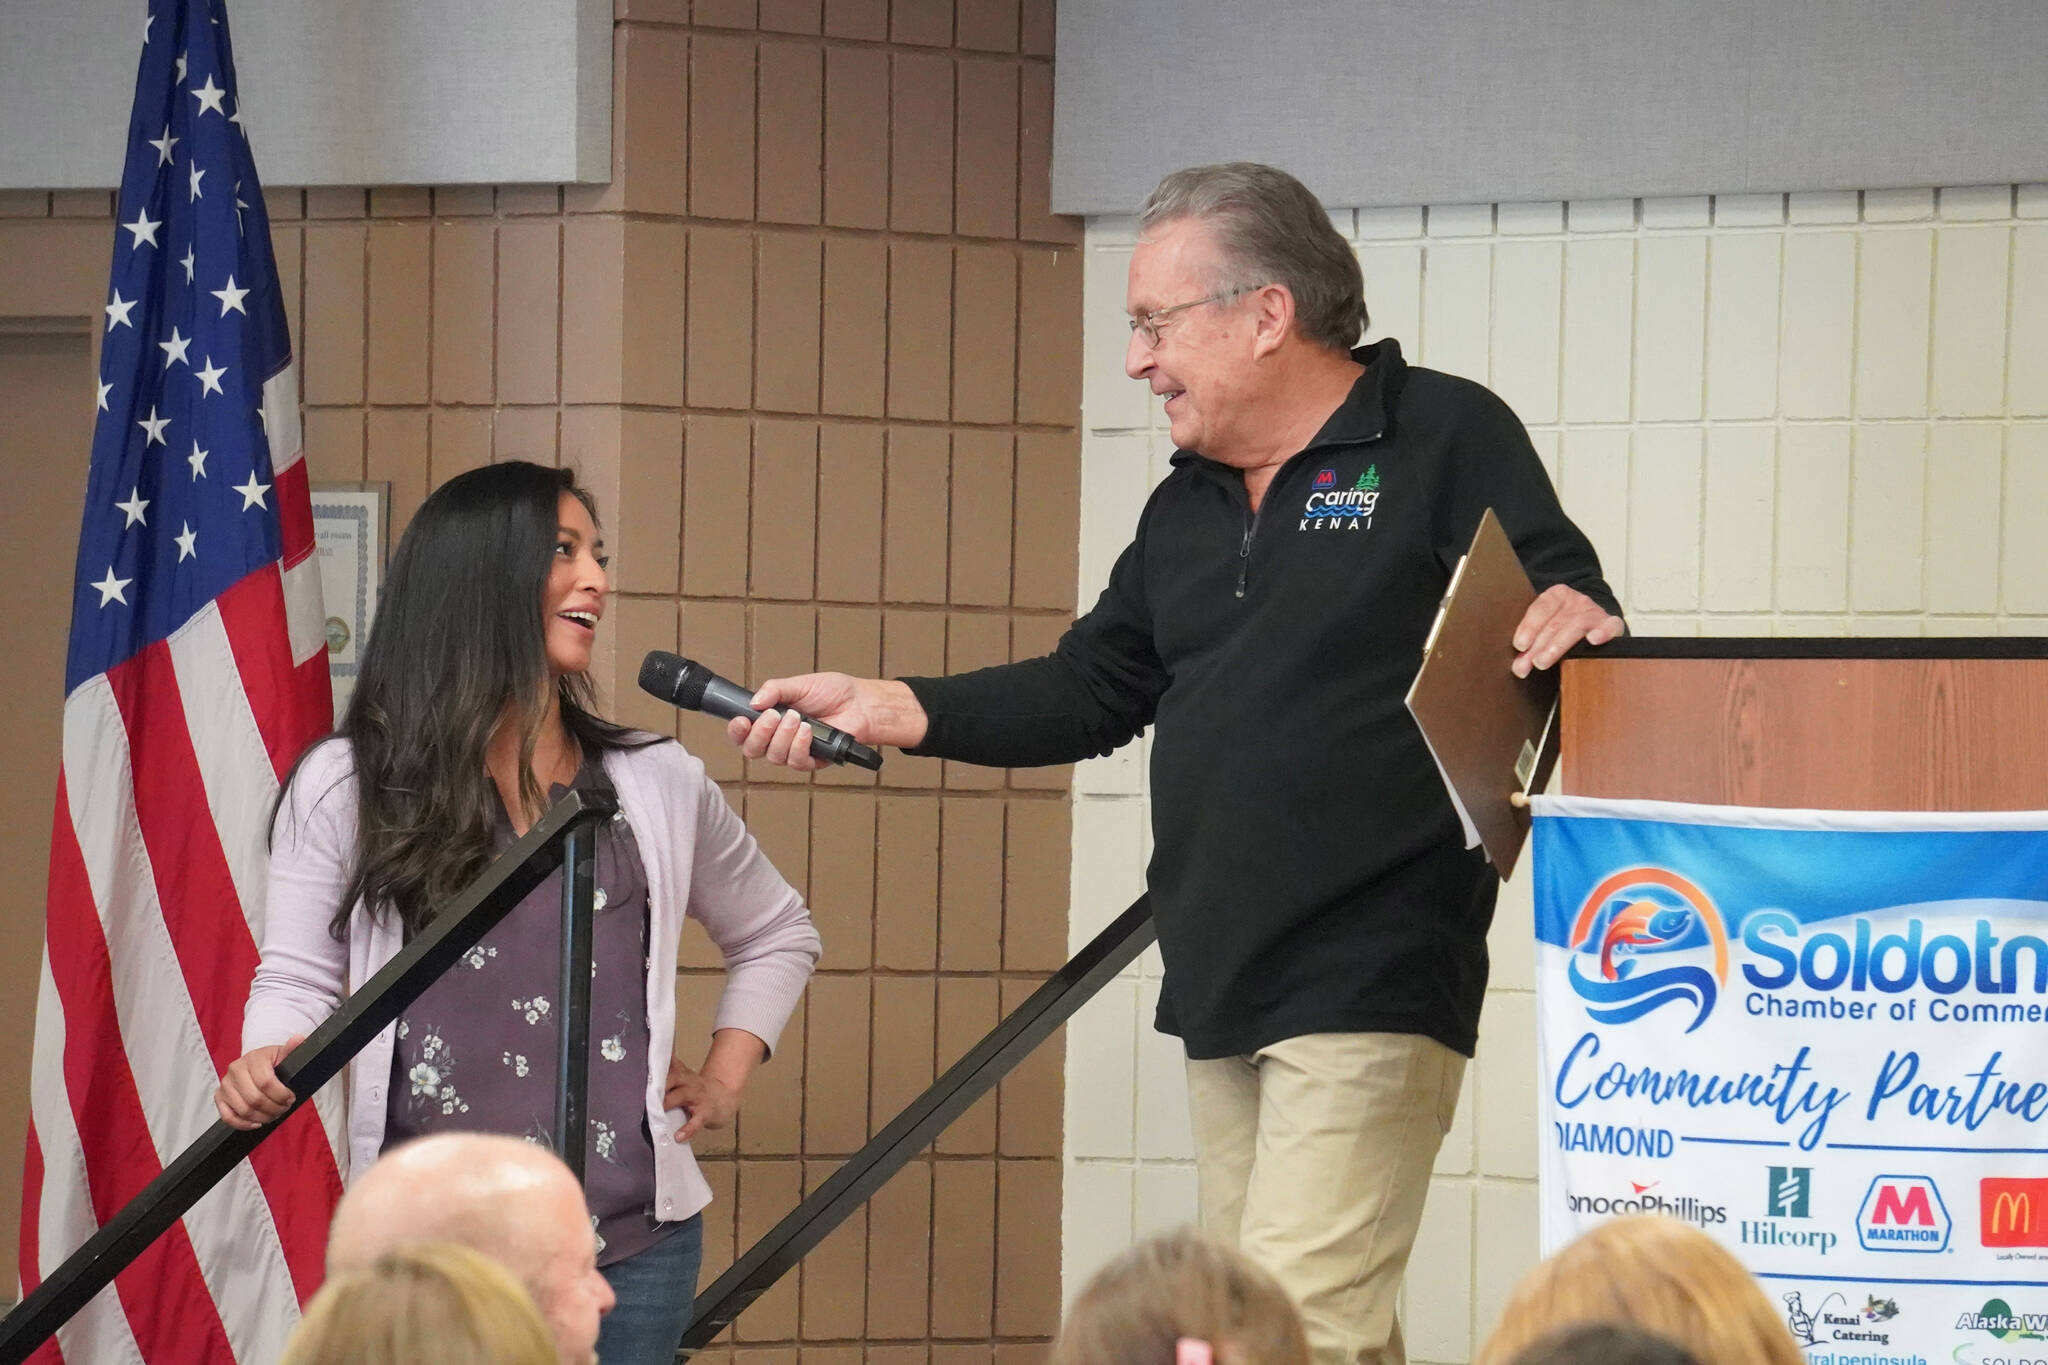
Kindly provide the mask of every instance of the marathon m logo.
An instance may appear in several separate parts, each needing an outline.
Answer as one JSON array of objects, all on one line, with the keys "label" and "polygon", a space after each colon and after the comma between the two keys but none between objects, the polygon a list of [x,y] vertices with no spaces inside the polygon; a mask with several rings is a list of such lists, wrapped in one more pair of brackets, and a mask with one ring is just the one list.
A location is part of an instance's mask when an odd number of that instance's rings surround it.
[{"label": "marathon m logo", "polygon": [[1865,1251],[1910,1252],[1938,1252],[1946,1249],[1952,1223],[1936,1184],[1926,1176],[1880,1175],[1873,1182],[1858,1213],[1857,1228],[1859,1240]]},{"label": "marathon m logo", "polygon": [[2048,1247],[2048,1178],[2017,1178],[1991,1177],[1980,1181],[1980,1243],[1986,1247]]},{"label": "marathon m logo", "polygon": [[1811,1168],[1774,1166],[1769,1168],[1769,1185],[1767,1197],[1767,1216],[1804,1219],[1810,1216]]}]

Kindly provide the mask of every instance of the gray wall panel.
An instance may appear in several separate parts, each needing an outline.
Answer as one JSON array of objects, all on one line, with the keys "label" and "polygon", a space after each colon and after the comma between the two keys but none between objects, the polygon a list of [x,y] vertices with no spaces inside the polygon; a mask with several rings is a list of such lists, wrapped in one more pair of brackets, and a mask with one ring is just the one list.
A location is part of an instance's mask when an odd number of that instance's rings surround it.
[{"label": "gray wall panel", "polygon": [[1053,200],[1062,213],[1128,213],[1170,168],[1240,157],[1286,165],[1333,205],[1400,205],[2023,181],[2048,178],[2048,3],[2026,0],[1698,0],[1437,0],[1433,3],[1347,0],[1061,0]]},{"label": "gray wall panel", "polygon": [[[229,0],[243,108],[265,181],[283,185],[431,184],[602,181],[610,178],[611,6],[608,0]],[[100,188],[118,181],[141,34],[144,0],[0,0],[0,188]]]},{"label": "gray wall panel", "polygon": [[1758,42],[1754,59],[1750,157],[1757,188],[1841,189],[2027,182],[2048,178],[2048,5],[2036,0],[1804,0],[1769,10],[1769,41]]}]

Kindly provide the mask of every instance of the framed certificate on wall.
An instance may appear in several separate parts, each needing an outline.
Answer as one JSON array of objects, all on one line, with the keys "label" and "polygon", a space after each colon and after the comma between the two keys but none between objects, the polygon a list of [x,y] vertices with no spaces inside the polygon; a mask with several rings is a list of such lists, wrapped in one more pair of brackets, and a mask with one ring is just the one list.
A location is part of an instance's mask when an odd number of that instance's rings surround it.
[{"label": "framed certificate on wall", "polygon": [[347,483],[313,483],[310,488],[315,537],[326,614],[325,631],[336,721],[340,718],[353,691],[367,634],[372,622],[388,553],[388,511],[390,488],[389,482]]}]

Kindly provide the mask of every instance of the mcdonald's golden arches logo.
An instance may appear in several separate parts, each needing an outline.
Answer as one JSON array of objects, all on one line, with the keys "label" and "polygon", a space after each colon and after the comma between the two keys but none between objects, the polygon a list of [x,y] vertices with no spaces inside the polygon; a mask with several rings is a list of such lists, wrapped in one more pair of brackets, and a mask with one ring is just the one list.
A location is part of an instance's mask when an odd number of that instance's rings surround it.
[{"label": "mcdonald's golden arches logo", "polygon": [[2048,1247],[2048,1178],[1989,1177],[1980,1180],[1980,1241],[1984,1247]]}]

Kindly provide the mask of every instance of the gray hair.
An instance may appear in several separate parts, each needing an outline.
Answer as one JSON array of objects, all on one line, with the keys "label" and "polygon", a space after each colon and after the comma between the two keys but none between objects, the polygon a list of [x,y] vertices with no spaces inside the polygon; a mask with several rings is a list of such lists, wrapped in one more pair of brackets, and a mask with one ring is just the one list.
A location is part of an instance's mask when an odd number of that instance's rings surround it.
[{"label": "gray hair", "polygon": [[1149,196],[1139,214],[1140,233],[1182,219],[1200,220],[1213,234],[1225,258],[1224,275],[1214,282],[1216,293],[1282,284],[1294,297],[1298,330],[1309,341],[1346,352],[1358,342],[1368,323],[1361,269],[1348,244],[1334,228],[1324,207],[1302,183],[1282,170],[1257,163],[1235,162],[1185,168],[1167,175]]}]

